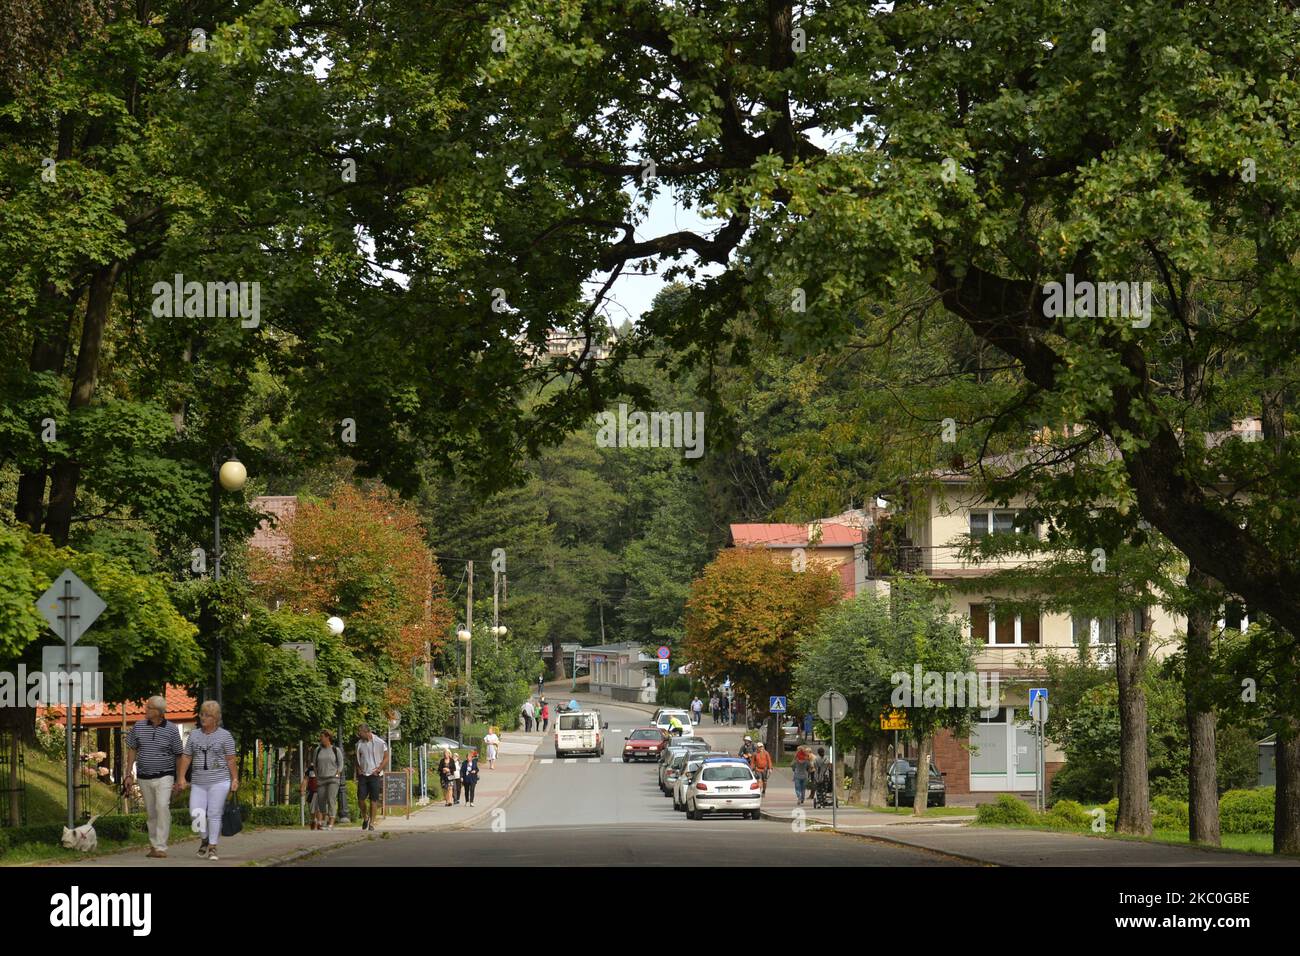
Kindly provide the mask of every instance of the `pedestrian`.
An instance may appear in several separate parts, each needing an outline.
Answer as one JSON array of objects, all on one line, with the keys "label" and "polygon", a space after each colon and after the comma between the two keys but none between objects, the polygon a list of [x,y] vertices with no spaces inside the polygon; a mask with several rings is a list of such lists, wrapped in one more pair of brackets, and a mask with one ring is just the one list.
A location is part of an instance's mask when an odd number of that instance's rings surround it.
[{"label": "pedestrian", "polygon": [[719,698],[716,691],[711,694],[709,702],[712,723],[715,725],[719,723],[719,712],[720,714]]},{"label": "pedestrian", "polygon": [[334,829],[338,800],[338,795],[344,779],[344,759],[342,749],[334,744],[332,732],[324,729],[319,736],[319,742],[312,757],[312,766],[315,770],[316,792],[314,807],[318,822],[318,829],[330,830]]},{"label": "pedestrian", "polygon": [[701,723],[703,704],[697,693],[691,703],[691,710],[692,724],[697,726]]},{"label": "pedestrian", "polygon": [[497,726],[491,726],[488,734],[484,736],[483,741],[486,748],[489,765],[489,769],[494,770],[500,743],[500,739]]},{"label": "pedestrian", "polygon": [[729,698],[724,694],[719,698],[719,705],[721,720],[723,724],[729,723]]},{"label": "pedestrian", "polygon": [[745,735],[738,753],[739,756],[746,759],[752,766],[752,758],[755,751],[754,743],[751,736]]},{"label": "pedestrian", "polygon": [[541,732],[544,733],[548,732],[550,711],[549,705],[542,696],[540,713],[541,717]]},{"label": "pedestrian", "polygon": [[453,805],[460,805],[462,794],[462,786],[461,769],[463,764],[463,760],[458,753],[453,751],[452,754],[451,783],[453,796]]},{"label": "pedestrian", "polygon": [[798,805],[803,805],[805,799],[807,786],[812,773],[811,761],[807,749],[803,746],[798,746],[792,767],[796,800]]},{"label": "pedestrian", "polygon": [[762,785],[762,795],[766,793],[767,782],[773,765],[772,760],[763,743],[758,742],[752,758],[752,768],[761,781]]},{"label": "pedestrian", "polygon": [[177,778],[177,763],[184,749],[177,726],[165,719],[166,701],[162,695],[148,698],[145,710],[145,718],[137,722],[127,734],[127,773],[123,782],[128,789],[138,781],[145,802],[150,846],[148,858],[166,858],[171,824],[170,798]]},{"label": "pedestrian", "polygon": [[462,763],[460,773],[467,806],[473,806],[475,790],[479,775],[478,750],[471,750],[469,757]]},{"label": "pedestrian", "polygon": [[453,794],[452,781],[456,766],[452,751],[448,748],[444,748],[442,758],[439,762],[438,769],[440,784],[444,797],[445,806],[451,807]]},{"label": "pedestrian", "polygon": [[218,861],[217,850],[227,797],[238,790],[237,750],[233,736],[221,726],[221,707],[216,701],[206,701],[201,705],[199,713],[200,725],[189,734],[177,767],[178,779],[174,788],[181,791],[191,787],[189,805],[194,831],[203,838],[196,856],[213,861]]},{"label": "pedestrian", "polygon": [[323,829],[319,813],[317,811],[317,780],[314,768],[309,764],[306,769],[300,786],[305,795],[305,801],[310,810],[312,817],[309,826],[311,830]]},{"label": "pedestrian", "polygon": [[534,706],[530,697],[523,705],[522,710],[525,727],[525,732],[530,733],[533,731],[534,714]]},{"label": "pedestrian", "polygon": [[[383,771],[389,766],[390,754],[387,745],[381,737],[373,733],[368,724],[359,724],[355,760],[358,777],[358,798],[363,829],[375,830],[375,814],[379,808],[382,798]],[[370,803],[367,811],[366,803],[368,798]]]},{"label": "pedestrian", "polygon": [[670,735],[679,737],[683,735],[684,726],[676,715],[670,716],[669,725],[669,731]]}]

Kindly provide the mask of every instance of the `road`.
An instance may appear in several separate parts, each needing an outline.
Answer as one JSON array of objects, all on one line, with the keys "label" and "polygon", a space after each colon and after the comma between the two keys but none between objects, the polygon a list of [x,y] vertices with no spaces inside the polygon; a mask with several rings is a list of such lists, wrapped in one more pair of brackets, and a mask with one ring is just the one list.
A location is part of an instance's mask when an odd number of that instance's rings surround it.
[{"label": "road", "polygon": [[[600,709],[610,727],[605,758],[577,757],[557,760],[549,737],[537,754],[535,766],[509,801],[489,819],[471,829],[393,834],[390,838],[358,843],[296,863],[300,866],[628,865],[632,866],[689,865],[769,866],[780,863],[834,866],[953,866],[955,861],[940,855],[816,831],[794,832],[788,824],[728,817],[693,822],[672,809],[671,800],[659,794],[655,764],[621,762],[622,739],[632,728],[648,724],[648,714],[606,703]],[[711,729],[707,716],[699,732],[717,748],[734,752],[744,729]]]}]

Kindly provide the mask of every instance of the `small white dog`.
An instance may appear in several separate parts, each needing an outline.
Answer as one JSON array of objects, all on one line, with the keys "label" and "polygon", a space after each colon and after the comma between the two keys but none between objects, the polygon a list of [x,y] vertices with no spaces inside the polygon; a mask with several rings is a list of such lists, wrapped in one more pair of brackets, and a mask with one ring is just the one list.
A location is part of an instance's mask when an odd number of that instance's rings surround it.
[{"label": "small white dog", "polygon": [[74,829],[63,827],[62,844],[65,848],[74,849],[83,852],[89,852],[97,849],[97,835],[93,825],[99,815],[95,815],[85,824]]}]

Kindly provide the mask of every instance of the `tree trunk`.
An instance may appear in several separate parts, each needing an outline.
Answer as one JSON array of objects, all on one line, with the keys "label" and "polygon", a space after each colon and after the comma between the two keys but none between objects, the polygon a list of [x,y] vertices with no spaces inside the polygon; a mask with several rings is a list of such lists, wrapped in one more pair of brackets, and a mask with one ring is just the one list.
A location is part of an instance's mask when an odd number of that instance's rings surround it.
[{"label": "tree trunk", "polygon": [[[1217,786],[1216,718],[1210,694],[1214,679],[1212,660],[1212,615],[1208,605],[1199,602],[1188,614],[1184,687],[1189,737],[1189,838],[1191,842],[1217,846],[1221,843]],[[1212,579],[1193,565],[1189,570],[1187,584],[1198,597],[1207,597],[1214,592]]]},{"label": "tree trunk", "polygon": [[868,770],[868,806],[886,806],[889,802],[888,779],[887,771],[889,742],[887,738],[878,735],[871,740]]},{"label": "tree trunk", "polygon": [[916,789],[913,806],[914,815],[918,816],[924,814],[928,805],[929,768],[932,744],[932,736],[928,734],[921,734],[918,740],[917,772],[916,777]]},{"label": "tree trunk", "polygon": [[765,738],[764,742],[775,767],[778,758],[783,754],[783,745],[781,733],[781,722],[783,714],[769,714],[766,723]]},{"label": "tree trunk", "polygon": [[1278,729],[1275,746],[1276,758],[1276,778],[1273,850],[1275,854],[1300,855],[1300,723],[1292,718],[1283,717],[1276,722]]},{"label": "tree trunk", "polygon": [[850,801],[856,803],[861,801],[861,795],[868,777],[868,762],[871,758],[869,748],[865,745],[860,743],[855,746],[854,753],[854,766],[853,773],[850,779],[849,796]]},{"label": "tree trunk", "polygon": [[1149,836],[1152,832],[1150,807],[1147,751],[1148,743],[1147,711],[1143,681],[1149,649],[1149,635],[1146,629],[1134,630],[1134,611],[1125,611],[1118,616],[1116,628],[1116,670],[1119,688],[1120,732],[1119,816],[1116,824],[1116,832]]},{"label": "tree trunk", "polygon": [[[104,332],[121,263],[114,262],[97,270],[92,280],[83,322],[82,334],[72,391],[68,407],[70,412],[88,406],[94,397]],[[44,530],[57,546],[67,545],[80,475],[80,464],[73,458],[56,463],[51,472],[50,495]]]}]

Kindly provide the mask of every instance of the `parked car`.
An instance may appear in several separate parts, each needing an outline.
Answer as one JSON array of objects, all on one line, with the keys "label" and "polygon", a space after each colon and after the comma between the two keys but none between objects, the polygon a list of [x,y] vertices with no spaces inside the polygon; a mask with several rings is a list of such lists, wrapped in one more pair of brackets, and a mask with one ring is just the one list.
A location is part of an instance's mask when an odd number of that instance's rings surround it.
[{"label": "parked car", "polygon": [[762,784],[747,764],[734,757],[709,759],[704,762],[686,792],[686,810],[688,818],[701,821],[707,815],[722,813],[739,813],[743,818],[760,819]]},{"label": "parked car", "polygon": [[667,738],[658,727],[633,728],[625,740],[622,759],[625,763],[635,760],[658,760],[661,751],[667,749]]},{"label": "parked car", "polygon": [[560,757],[575,753],[585,753],[598,756],[604,754],[604,740],[601,730],[600,715],[594,712],[578,711],[559,715],[555,730],[554,743],[556,756]]},{"label": "parked car", "polygon": [[450,749],[454,752],[465,748],[464,744],[452,738],[441,736],[437,736],[430,739],[429,743],[430,751],[440,753],[444,749]]},{"label": "parked car", "polygon": [[708,759],[718,757],[728,757],[743,763],[740,759],[726,753],[709,751],[698,753],[688,750],[686,763],[683,769],[675,778],[672,793],[674,810],[684,812],[686,808],[686,790],[690,785],[698,771]]},{"label": "parked car", "polygon": [[667,795],[671,792],[666,781],[666,772],[669,762],[679,753],[686,750],[699,751],[709,750],[708,744],[701,738],[687,738],[667,737],[665,747],[661,752],[658,773],[658,784],[662,792]]},{"label": "parked car", "polygon": [[[908,805],[914,802],[916,793],[917,761],[900,758],[894,761],[888,771],[888,781],[891,803],[897,794],[897,802],[901,805]],[[931,761],[929,769],[929,792],[927,798],[927,806],[937,806],[941,807],[946,805],[946,787],[943,776]]]}]

